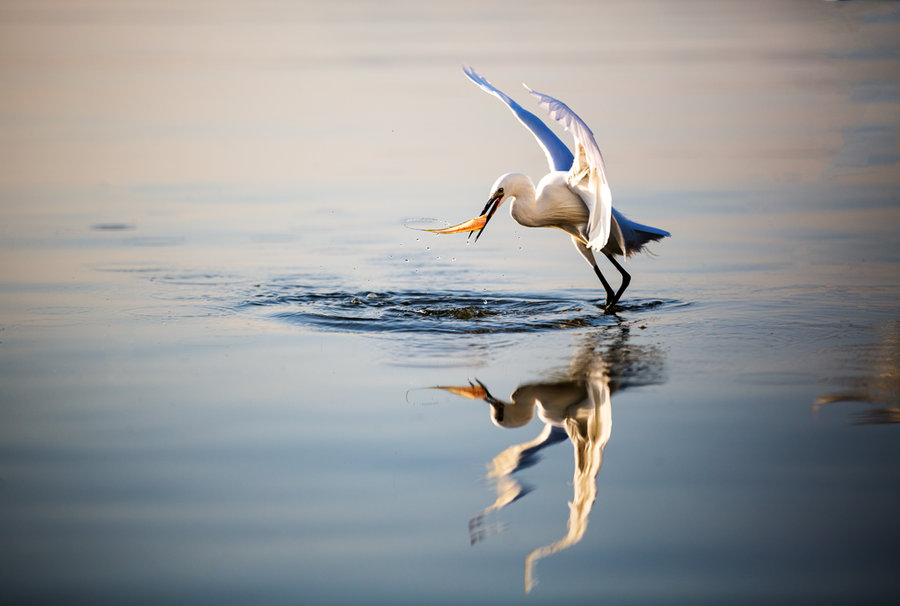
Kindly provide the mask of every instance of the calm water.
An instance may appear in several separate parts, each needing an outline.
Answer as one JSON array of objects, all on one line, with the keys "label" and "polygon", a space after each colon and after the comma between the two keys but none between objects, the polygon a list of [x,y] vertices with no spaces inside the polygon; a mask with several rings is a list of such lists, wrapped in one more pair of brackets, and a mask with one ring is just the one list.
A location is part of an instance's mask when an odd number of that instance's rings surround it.
[{"label": "calm water", "polygon": [[[888,2],[597,3],[459,2],[443,7],[411,2],[210,3],[5,2],[0,10],[0,579],[5,597],[20,602],[144,603],[889,603],[898,593],[900,474],[900,311],[900,168],[900,5]],[[501,105],[465,80],[459,64],[469,63],[530,108],[521,81],[566,100],[592,127],[605,154],[616,206],[634,219],[669,229],[673,236],[627,264],[634,278],[617,316],[602,315],[602,288],[559,231],[522,229],[502,212],[476,245],[405,228],[410,219],[464,220],[480,210],[497,175],[514,170],[540,177],[546,169],[540,149]]]}]

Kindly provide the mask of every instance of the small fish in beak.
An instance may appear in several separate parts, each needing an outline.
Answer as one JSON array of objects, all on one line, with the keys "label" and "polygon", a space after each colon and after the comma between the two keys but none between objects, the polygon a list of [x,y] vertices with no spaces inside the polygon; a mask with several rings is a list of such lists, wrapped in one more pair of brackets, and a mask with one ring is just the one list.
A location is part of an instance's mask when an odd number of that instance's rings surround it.
[{"label": "small fish in beak", "polygon": [[439,234],[449,234],[471,232],[482,229],[486,225],[487,219],[487,215],[481,215],[481,216],[474,218],[454,226],[441,229],[427,229],[426,231]]},{"label": "small fish in beak", "polygon": [[483,209],[481,215],[457,225],[442,229],[430,229],[425,231],[439,234],[468,233],[477,232],[475,241],[477,241],[489,221],[500,205],[503,199],[503,189],[499,188],[490,198]]}]

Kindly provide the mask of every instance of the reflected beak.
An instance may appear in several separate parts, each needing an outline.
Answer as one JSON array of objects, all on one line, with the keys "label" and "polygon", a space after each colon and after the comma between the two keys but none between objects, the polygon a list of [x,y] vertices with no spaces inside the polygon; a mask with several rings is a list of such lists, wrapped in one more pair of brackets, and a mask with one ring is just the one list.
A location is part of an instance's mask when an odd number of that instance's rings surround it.
[{"label": "reflected beak", "polygon": [[469,232],[470,236],[472,232],[477,232],[475,242],[477,241],[489,221],[500,205],[502,198],[502,194],[494,194],[485,205],[481,215],[477,217],[456,225],[442,229],[431,229],[426,231],[439,234],[449,234]]},{"label": "reflected beak", "polygon": [[450,392],[455,395],[470,399],[484,399],[488,393],[486,391],[481,385],[477,386],[470,382],[469,386],[435,386],[431,389],[439,389]]},{"label": "reflected beak", "polygon": [[430,389],[438,389],[446,391],[458,396],[470,399],[479,399],[487,402],[496,408],[500,406],[501,410],[505,403],[491,395],[487,388],[480,380],[476,379],[477,385],[470,381],[468,386],[434,386]]}]

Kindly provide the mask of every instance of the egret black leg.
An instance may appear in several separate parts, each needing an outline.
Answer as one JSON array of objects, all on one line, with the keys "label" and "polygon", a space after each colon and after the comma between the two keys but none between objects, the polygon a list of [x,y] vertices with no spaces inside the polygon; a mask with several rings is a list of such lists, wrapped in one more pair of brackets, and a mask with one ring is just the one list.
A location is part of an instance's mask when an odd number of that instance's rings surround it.
[{"label": "egret black leg", "polygon": [[606,292],[607,298],[607,307],[609,307],[610,303],[616,295],[610,285],[601,272],[598,266],[595,263],[593,266],[595,273],[601,282]]},{"label": "egret black leg", "polygon": [[606,306],[609,311],[619,300],[629,285],[632,277],[627,272],[616,260],[612,255],[607,254],[605,255],[616,269],[620,272],[622,279],[619,289],[615,294],[612,301]]}]

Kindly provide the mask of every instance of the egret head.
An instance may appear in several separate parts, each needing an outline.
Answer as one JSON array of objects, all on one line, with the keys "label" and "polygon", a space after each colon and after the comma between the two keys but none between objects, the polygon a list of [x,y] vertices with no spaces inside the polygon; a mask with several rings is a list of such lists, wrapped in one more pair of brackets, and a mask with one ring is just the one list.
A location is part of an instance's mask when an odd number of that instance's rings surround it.
[{"label": "egret head", "polygon": [[439,229],[427,229],[426,231],[441,234],[451,234],[468,232],[470,238],[472,233],[477,232],[475,242],[479,238],[485,227],[491,218],[504,201],[517,197],[517,192],[526,191],[521,187],[530,187],[533,193],[534,187],[530,180],[527,176],[516,173],[510,173],[499,178],[492,189],[492,194],[478,217],[450,227]]},{"label": "egret head", "polygon": [[487,388],[481,381],[476,379],[477,382],[482,391],[481,395],[483,400],[491,405],[491,420],[496,426],[506,428],[514,428],[521,427],[529,423],[533,416],[535,407],[533,401],[526,404],[517,405],[515,399],[511,402],[506,402],[495,397],[489,392]]},{"label": "egret head", "polygon": [[489,221],[496,211],[504,202],[510,198],[515,198],[520,184],[526,182],[531,183],[527,176],[517,173],[507,173],[498,178],[491,189],[492,193],[481,214],[484,219],[484,224],[480,229],[476,235],[475,241],[477,241]]}]

